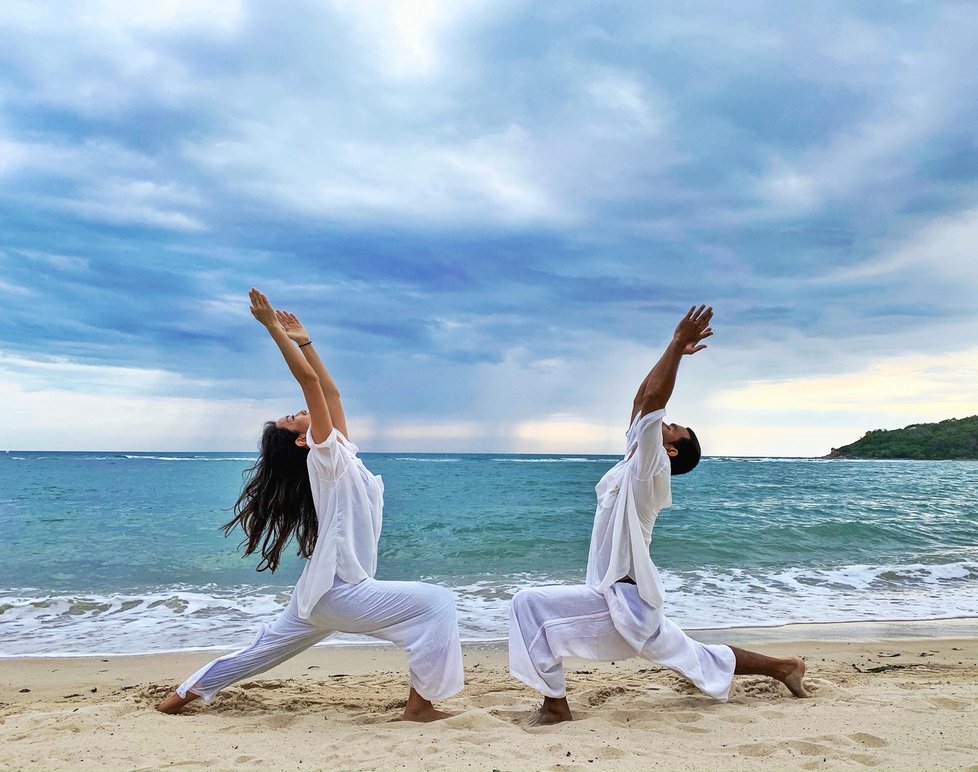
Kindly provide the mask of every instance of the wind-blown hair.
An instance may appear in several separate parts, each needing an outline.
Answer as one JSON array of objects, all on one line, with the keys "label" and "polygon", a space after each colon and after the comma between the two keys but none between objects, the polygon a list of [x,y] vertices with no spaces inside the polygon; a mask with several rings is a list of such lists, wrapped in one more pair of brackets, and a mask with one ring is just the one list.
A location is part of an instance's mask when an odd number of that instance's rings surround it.
[{"label": "wind-blown hair", "polygon": [[274,572],[279,565],[281,550],[293,535],[298,543],[298,555],[307,558],[313,553],[318,533],[318,525],[306,463],[308,448],[295,445],[298,434],[269,421],[265,424],[260,442],[260,455],[253,467],[246,471],[247,481],[234,507],[235,517],[222,527],[226,537],[237,525],[246,533],[242,544],[247,544],[244,555],[250,555],[260,548],[263,560],[258,564],[257,571],[269,570]]},{"label": "wind-blown hair", "polygon": [[697,466],[701,457],[701,450],[699,442],[693,430],[688,428],[690,438],[682,438],[676,441],[674,445],[677,450],[677,455],[670,457],[671,469],[671,475],[677,475],[684,474],[689,472]]}]

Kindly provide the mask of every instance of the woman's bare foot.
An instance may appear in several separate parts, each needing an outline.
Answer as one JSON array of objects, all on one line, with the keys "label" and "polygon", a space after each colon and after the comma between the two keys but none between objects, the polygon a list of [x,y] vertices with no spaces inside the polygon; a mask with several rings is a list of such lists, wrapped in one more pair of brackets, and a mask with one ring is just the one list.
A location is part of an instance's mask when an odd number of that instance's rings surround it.
[{"label": "woman's bare foot", "polygon": [[174,691],[157,705],[156,709],[162,713],[171,714],[177,714],[189,703],[199,698],[199,695],[188,692],[186,697],[181,697]]},{"label": "woman's bare foot", "polygon": [[787,687],[795,697],[806,698],[811,696],[809,692],[804,688],[803,680],[806,670],[806,666],[804,660],[800,658],[793,658],[794,667],[785,677],[779,678]]},{"label": "woman's bare foot", "polygon": [[456,714],[438,710],[433,706],[431,702],[420,696],[413,687],[410,690],[406,706],[400,720],[420,722],[430,722],[445,719],[451,717]]},{"label": "woman's bare foot", "polygon": [[400,720],[419,722],[430,722],[449,718],[455,715],[454,713],[440,711],[429,704],[429,707],[417,710],[410,711],[406,708]]},{"label": "woman's bare foot", "polygon": [[542,706],[536,711],[520,721],[520,725],[525,728],[550,725],[572,720],[573,718],[566,698],[557,698],[545,697]]}]

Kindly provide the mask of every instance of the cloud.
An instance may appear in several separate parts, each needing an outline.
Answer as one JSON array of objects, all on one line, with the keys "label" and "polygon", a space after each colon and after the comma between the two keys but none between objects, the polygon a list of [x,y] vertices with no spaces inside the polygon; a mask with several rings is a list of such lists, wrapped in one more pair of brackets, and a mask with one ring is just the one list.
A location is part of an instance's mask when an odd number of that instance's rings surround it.
[{"label": "cloud", "polygon": [[974,385],[978,380],[978,348],[926,356],[908,356],[879,359],[858,371],[825,377],[811,377],[772,382],[752,382],[734,389],[719,392],[711,399],[715,406],[730,410],[799,411],[915,414],[929,417],[978,412],[978,399]]},{"label": "cloud", "polygon": [[182,193],[173,186],[164,186],[144,181],[103,185],[96,189],[82,192],[82,199],[68,199],[57,197],[48,197],[43,203],[51,207],[77,216],[81,219],[116,225],[137,225],[179,231],[203,231],[207,227],[197,218],[169,206],[196,199],[195,196]]},{"label": "cloud", "polygon": [[32,294],[32,290],[27,287],[3,281],[0,281],[0,293],[12,295],[28,296]]},{"label": "cloud", "polygon": [[[820,453],[826,436],[961,404],[949,391],[957,361],[934,364],[935,373],[888,413],[869,403],[832,401],[835,377],[880,389],[908,375],[895,364],[933,355],[936,340],[970,351],[978,345],[973,251],[978,243],[978,147],[974,140],[976,75],[967,67],[978,19],[967,4],[864,6],[830,1],[812,9],[783,3],[622,6],[613,14],[589,5],[467,1],[293,3],[288,14],[267,3],[228,0],[211,2],[56,4],[9,2],[0,7],[0,220],[5,242],[0,257],[0,352],[28,365],[9,366],[1,382],[20,395],[48,390],[95,399],[118,377],[115,396],[154,400],[211,400],[220,405],[275,404],[295,391],[242,299],[253,284],[302,316],[324,348],[370,441],[391,448],[583,448],[619,452],[621,413],[685,307],[702,299],[717,305],[717,335],[703,359],[687,364],[671,412],[730,452],[767,452],[776,433],[753,403],[791,396],[775,385],[790,382],[824,398],[820,429],[809,422],[810,405],[778,411],[796,452]],[[52,362],[71,369],[73,392]],[[154,422],[162,442],[177,441]]]},{"label": "cloud", "polygon": [[978,414],[978,398],[974,385],[978,380],[978,348],[934,354],[878,358],[852,371],[829,376],[812,376],[773,381],[752,381],[716,392],[707,401],[708,412],[717,419],[710,429],[716,441],[715,453],[744,454],[746,447],[766,448],[764,455],[824,455],[831,448],[853,442],[868,430],[901,428],[911,423],[935,422],[951,417],[963,417]]},{"label": "cloud", "polygon": [[332,4],[334,11],[340,19],[347,22],[353,35],[369,52],[381,74],[395,81],[409,79],[431,77],[449,65],[446,49],[460,26],[472,23],[474,19],[484,16],[492,4],[481,0],[415,0],[393,3],[382,0],[341,1]]},{"label": "cloud", "polygon": [[138,370],[133,368],[89,367],[58,361],[36,362],[3,355],[0,359],[0,401],[9,408],[0,439],[2,448],[24,450],[175,450],[179,449],[212,450],[253,448],[261,423],[269,414],[267,406],[253,400],[219,400],[166,396],[169,385],[180,378],[178,374]]},{"label": "cloud", "polygon": [[543,420],[521,422],[515,428],[515,448],[516,452],[535,453],[543,453],[552,452],[554,448],[559,448],[561,452],[576,453],[594,453],[594,449],[622,443],[622,431],[605,425],[583,421],[567,415],[546,416]]},{"label": "cloud", "polygon": [[948,286],[964,284],[970,290],[978,289],[978,262],[974,258],[974,248],[978,240],[978,209],[971,209],[963,212],[942,215],[924,223],[916,233],[907,235],[892,251],[885,252],[877,258],[854,267],[829,273],[815,281],[838,283],[890,278],[896,275],[908,277],[914,282],[929,281],[946,282]]},{"label": "cloud", "polygon": [[103,365],[88,365],[57,357],[27,358],[0,352],[0,380],[9,384],[16,383],[18,387],[27,391],[42,390],[49,384],[55,382],[71,385],[72,390],[85,392],[89,394],[151,396],[179,388],[200,388],[206,384],[192,382],[180,373],[132,367],[122,367]]},{"label": "cloud", "polygon": [[363,224],[379,217],[394,222],[418,221],[450,227],[489,220],[513,224],[528,222],[558,222],[567,216],[540,184],[532,159],[534,143],[519,126],[513,125],[494,133],[448,142],[438,138],[409,140],[409,147],[384,145],[350,137],[339,144],[323,143],[320,132],[310,125],[304,130],[288,119],[293,110],[306,108],[288,105],[276,125],[256,126],[254,132],[218,147],[187,148],[187,156],[215,173],[228,174],[244,181],[244,188],[256,197],[275,202],[294,213],[311,218],[328,218]]}]

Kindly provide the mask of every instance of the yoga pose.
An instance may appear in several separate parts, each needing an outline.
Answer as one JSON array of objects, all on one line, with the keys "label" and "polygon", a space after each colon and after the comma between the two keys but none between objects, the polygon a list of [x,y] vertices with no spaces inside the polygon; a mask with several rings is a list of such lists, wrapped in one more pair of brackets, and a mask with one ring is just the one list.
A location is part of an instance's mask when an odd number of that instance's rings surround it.
[{"label": "yoga pose", "polygon": [[381,478],[370,473],[357,456],[358,448],[349,438],[339,391],[298,318],[289,312],[275,310],[261,291],[250,290],[251,312],[273,338],[303,393],[307,408],[264,424],[259,457],[235,507],[235,518],[224,526],[225,534],[240,526],[247,539],[246,555],[261,550],[260,570],[276,570],[284,546],[293,536],[306,563],[286,609],[269,625],[263,625],[251,646],[218,658],[196,672],[158,705],[160,712],[176,713],[198,697],[208,703],[221,688],[268,670],[335,632],[359,633],[390,641],[407,651],[411,686],[402,719],[427,722],[451,715],[435,709],[431,701],[448,698],[463,687],[462,660],[454,597],[448,589],[424,583],[374,580],[382,518],[384,488]]},{"label": "yoga pose", "polygon": [[573,719],[567,702],[562,657],[570,656],[609,661],[637,655],[675,670],[715,699],[726,700],[734,674],[762,674],[783,682],[796,697],[808,697],[802,682],[806,666],[801,658],[774,658],[723,645],[704,645],[692,639],[662,614],[663,591],[660,579],[649,553],[652,528],[658,511],[671,505],[671,475],[688,473],[700,460],[699,442],[690,428],[663,422],[666,404],[672,394],[681,358],[706,348],[702,341],[711,335],[712,307],[692,307],[678,325],[670,344],[637,390],[626,440],[626,454],[596,485],[597,501],[585,585],[522,589],[512,600],[509,645],[511,675],[544,694],[543,706],[524,720],[526,726],[556,723]]}]

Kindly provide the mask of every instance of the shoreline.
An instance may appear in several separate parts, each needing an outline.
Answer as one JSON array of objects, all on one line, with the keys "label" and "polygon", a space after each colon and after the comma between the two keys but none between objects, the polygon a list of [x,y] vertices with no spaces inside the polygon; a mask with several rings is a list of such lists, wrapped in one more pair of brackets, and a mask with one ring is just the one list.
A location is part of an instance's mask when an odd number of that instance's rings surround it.
[{"label": "shoreline", "polygon": [[445,721],[424,725],[395,722],[408,691],[404,653],[389,645],[315,647],[256,677],[227,688],[208,706],[193,704],[180,716],[161,716],[153,708],[174,686],[215,656],[215,652],[0,659],[0,768],[51,770],[68,768],[155,769],[177,765],[198,770],[251,769],[549,770],[557,772],[630,768],[748,770],[819,769],[978,769],[978,620],[874,624],[799,625],[759,629],[768,639],[750,642],[743,629],[693,633],[701,641],[713,637],[775,656],[804,655],[812,699],[796,700],[778,683],[756,676],[736,676],[729,703],[714,702],[671,672],[639,658],[613,662],[564,661],[574,722],[526,731],[516,721],[539,705],[540,696],[509,676],[504,642],[465,643],[466,688],[438,706],[457,714]]},{"label": "shoreline", "polygon": [[[978,638],[978,617],[963,616],[931,619],[910,619],[871,621],[811,622],[717,628],[684,628],[692,637],[707,643],[785,644],[797,641],[835,641],[848,640],[861,643],[876,640],[895,640],[941,638]],[[136,657],[216,655],[237,650],[233,647],[221,646],[153,651],[76,653],[62,652],[35,654],[0,654],[0,663],[24,660],[74,660]],[[317,651],[391,649],[393,644],[366,639],[362,641],[323,642],[312,648]],[[506,638],[463,639],[463,649],[506,650]]]}]

